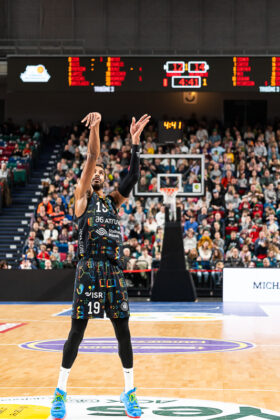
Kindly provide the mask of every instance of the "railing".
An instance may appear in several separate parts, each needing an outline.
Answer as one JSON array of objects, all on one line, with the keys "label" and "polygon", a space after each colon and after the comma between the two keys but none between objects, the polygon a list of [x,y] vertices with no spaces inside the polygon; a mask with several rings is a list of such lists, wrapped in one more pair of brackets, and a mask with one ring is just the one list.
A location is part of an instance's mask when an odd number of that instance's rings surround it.
[{"label": "railing", "polygon": [[8,55],[52,55],[59,54],[57,55],[70,54],[85,54],[85,39],[0,39],[0,56],[4,57]]},{"label": "railing", "polygon": [[0,57],[4,57],[10,54],[13,55],[57,55],[75,54],[82,55],[111,55],[134,56],[178,56],[187,54],[194,56],[199,56],[203,55],[210,56],[216,56],[249,55],[253,56],[276,55],[279,53],[279,49],[267,46],[256,46],[253,48],[244,47],[226,48],[197,48],[193,49],[177,48],[125,48],[121,47],[115,48],[97,48],[89,46],[85,46],[85,39],[7,39],[0,39]]}]

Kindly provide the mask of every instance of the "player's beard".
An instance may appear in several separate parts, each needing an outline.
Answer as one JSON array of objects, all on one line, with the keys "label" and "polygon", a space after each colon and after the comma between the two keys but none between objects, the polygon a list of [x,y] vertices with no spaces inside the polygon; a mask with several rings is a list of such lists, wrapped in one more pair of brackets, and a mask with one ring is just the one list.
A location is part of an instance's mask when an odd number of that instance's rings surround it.
[{"label": "player's beard", "polygon": [[94,181],[93,179],[92,183],[92,187],[94,191],[98,191],[102,189],[103,189],[103,185],[105,184],[99,181]]}]

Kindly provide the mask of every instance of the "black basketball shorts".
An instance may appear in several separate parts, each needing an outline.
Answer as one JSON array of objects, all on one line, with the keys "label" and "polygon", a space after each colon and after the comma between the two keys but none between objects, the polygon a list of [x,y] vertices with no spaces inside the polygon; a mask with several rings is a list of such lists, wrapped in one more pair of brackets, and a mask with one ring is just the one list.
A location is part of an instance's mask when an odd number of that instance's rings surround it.
[{"label": "black basketball shorts", "polygon": [[128,297],[126,285],[123,272],[117,265],[112,264],[109,260],[105,261],[96,261],[92,259],[80,260],[77,265],[76,272],[73,298],[72,315],[72,319],[80,319],[103,318],[105,311],[107,318],[128,318],[130,314],[129,309]]}]

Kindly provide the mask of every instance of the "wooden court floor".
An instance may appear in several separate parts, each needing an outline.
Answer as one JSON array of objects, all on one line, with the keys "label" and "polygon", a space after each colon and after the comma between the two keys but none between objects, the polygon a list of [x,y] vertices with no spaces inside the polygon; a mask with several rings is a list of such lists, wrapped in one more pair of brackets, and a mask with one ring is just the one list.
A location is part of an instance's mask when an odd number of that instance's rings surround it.
[{"label": "wooden court floor", "polygon": [[[268,316],[226,316],[212,320],[163,321],[157,320],[148,322],[131,320],[130,325],[132,337],[164,337],[191,338],[243,341],[255,344],[252,348],[236,351],[176,354],[134,354],[135,384],[138,388],[138,395],[149,396],[188,398],[236,403],[260,407],[280,412],[280,311],[278,306],[271,306],[268,310]],[[52,316],[70,306],[61,304],[50,305],[14,304],[0,304],[0,323],[26,323],[19,327],[0,333],[0,397],[23,396],[52,395],[57,383],[58,373],[61,361],[61,353],[23,349],[18,345],[29,341],[42,340],[67,339],[70,323],[70,317]],[[118,354],[86,353],[79,354],[73,367],[68,382],[68,395],[119,395],[123,389],[123,376]],[[90,320],[84,337],[113,337],[113,330],[109,320]]]}]

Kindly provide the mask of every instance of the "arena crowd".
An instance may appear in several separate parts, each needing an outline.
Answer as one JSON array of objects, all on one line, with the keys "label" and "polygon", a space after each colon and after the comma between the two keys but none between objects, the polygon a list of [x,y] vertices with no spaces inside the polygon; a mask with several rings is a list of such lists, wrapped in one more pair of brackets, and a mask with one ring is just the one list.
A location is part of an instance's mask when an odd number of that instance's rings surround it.
[{"label": "arena crowd", "polygon": [[[225,127],[218,123],[209,123],[192,118],[184,123],[184,134],[175,145],[166,147],[159,143],[157,136],[157,123],[153,121],[146,129],[142,141],[142,152],[147,154],[164,153],[177,153],[204,154],[206,163],[205,172],[206,194],[203,198],[177,198],[177,204],[182,210],[182,228],[187,267],[196,270],[206,270],[198,272],[198,282],[203,283],[208,281],[211,270],[218,270],[211,274],[217,285],[221,283],[221,271],[224,266],[239,267],[278,267],[280,262],[280,237],[279,233],[280,209],[280,124],[276,123],[264,127],[258,126],[239,129],[235,126]],[[75,267],[77,259],[77,226],[74,219],[73,207],[74,201],[74,189],[83,168],[87,152],[88,130],[79,125],[74,125],[67,133],[62,153],[54,171],[48,180],[44,180],[42,200],[32,218],[30,232],[23,249],[23,256],[18,268],[26,269]],[[151,198],[136,198],[131,195],[119,211],[124,242],[124,251],[127,269],[158,267],[161,253],[165,215],[162,200]],[[103,124],[101,132],[101,155],[106,168],[105,193],[108,194],[116,188],[120,180],[127,172],[130,160],[131,139],[129,131],[130,121],[124,118],[115,124]],[[142,166],[138,189],[147,188],[152,192],[155,188],[155,175],[162,170],[162,162],[158,161],[156,167],[152,167],[148,160]],[[199,173],[193,172],[193,182],[199,182]],[[183,172],[188,162],[179,162],[184,167],[175,169]]]}]

